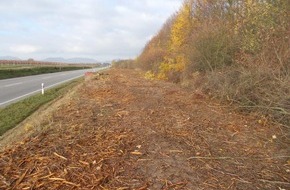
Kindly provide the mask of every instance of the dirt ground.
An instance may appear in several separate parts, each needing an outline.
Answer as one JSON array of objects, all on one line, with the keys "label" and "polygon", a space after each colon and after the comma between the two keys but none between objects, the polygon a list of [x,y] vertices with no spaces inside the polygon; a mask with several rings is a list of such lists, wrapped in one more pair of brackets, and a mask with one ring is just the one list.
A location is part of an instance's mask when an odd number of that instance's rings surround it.
[{"label": "dirt ground", "polygon": [[152,81],[144,79],[137,71],[112,69],[101,75],[85,81],[62,105],[56,107],[51,118],[42,131],[38,130],[31,135],[14,144],[0,152],[0,189],[114,189],[119,190],[134,189],[139,190],[212,189],[243,189],[247,190],[256,189],[282,190],[290,189],[290,171],[289,128],[271,124],[266,119],[253,116],[247,116],[232,112],[201,94],[184,89],[177,85],[159,81]]}]

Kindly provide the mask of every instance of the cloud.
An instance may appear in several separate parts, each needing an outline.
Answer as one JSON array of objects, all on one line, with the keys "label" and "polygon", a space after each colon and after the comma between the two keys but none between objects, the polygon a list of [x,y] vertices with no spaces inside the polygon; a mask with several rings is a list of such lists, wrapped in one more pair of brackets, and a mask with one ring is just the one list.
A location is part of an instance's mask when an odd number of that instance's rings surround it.
[{"label": "cloud", "polygon": [[21,54],[26,53],[24,54],[33,53],[35,52],[39,49],[36,47],[31,45],[25,44],[21,45],[17,45],[11,46],[10,45],[9,50],[12,52]]},{"label": "cloud", "polygon": [[26,58],[33,57],[37,59],[60,56],[67,58],[72,57],[86,57],[100,59],[110,59],[134,57],[138,55],[148,39],[157,32],[168,17],[177,11],[183,0],[142,0],[138,1],[128,0],[109,0],[105,1],[97,0],[65,0],[61,1],[57,0],[31,0],[27,1],[11,0],[8,1],[0,0],[0,54],[7,55],[18,56],[22,58]]}]

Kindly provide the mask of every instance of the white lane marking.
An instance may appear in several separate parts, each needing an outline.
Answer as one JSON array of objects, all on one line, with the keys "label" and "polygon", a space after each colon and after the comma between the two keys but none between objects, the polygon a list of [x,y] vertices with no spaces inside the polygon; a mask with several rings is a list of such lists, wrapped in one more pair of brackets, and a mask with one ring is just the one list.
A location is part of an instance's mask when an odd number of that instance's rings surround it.
[{"label": "white lane marking", "polygon": [[[22,98],[33,94],[37,92],[39,92],[42,90],[40,89],[38,90],[36,90],[34,91],[23,95],[12,99],[4,102],[1,102],[0,105],[1,106],[14,101]],[[46,87],[47,88],[45,89],[50,88],[59,84],[75,79],[80,77],[84,75],[82,74],[83,75],[79,75],[79,76],[68,79],[54,84]]]},{"label": "white lane marking", "polygon": [[17,82],[19,83],[8,84],[10,85],[6,85],[3,87],[8,87],[15,86],[21,84],[23,84],[23,82]]},{"label": "white lane marking", "polygon": [[26,94],[12,99],[4,102],[0,103],[0,106],[4,105],[8,103],[22,98],[30,95],[39,91],[41,90],[37,90]]}]

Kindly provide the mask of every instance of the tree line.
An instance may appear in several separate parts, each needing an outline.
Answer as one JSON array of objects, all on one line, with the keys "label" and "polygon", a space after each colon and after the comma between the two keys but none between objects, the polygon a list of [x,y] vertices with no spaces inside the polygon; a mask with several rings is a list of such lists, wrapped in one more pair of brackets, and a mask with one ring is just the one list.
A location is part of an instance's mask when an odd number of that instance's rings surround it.
[{"label": "tree line", "polygon": [[280,0],[185,0],[179,11],[170,17],[160,30],[145,46],[142,52],[137,58],[125,66],[132,68],[139,68],[146,71],[146,78],[166,80],[192,87],[200,90],[215,98],[236,103],[244,110],[248,111],[257,110],[283,123],[290,123],[290,54],[289,47],[290,37],[289,18],[290,1]]}]

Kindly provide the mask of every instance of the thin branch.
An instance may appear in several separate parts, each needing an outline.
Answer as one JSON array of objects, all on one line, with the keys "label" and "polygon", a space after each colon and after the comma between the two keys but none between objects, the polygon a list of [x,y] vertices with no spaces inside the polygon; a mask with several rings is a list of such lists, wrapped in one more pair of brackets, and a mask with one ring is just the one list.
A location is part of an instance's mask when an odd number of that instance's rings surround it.
[{"label": "thin branch", "polygon": [[279,184],[284,185],[290,185],[290,182],[274,181],[272,181],[263,179],[259,179],[257,180],[265,183],[268,183]]},{"label": "thin branch", "polygon": [[290,158],[290,154],[289,156],[281,156],[265,157],[208,157],[196,156],[188,158],[187,160],[198,159],[214,160],[219,160],[234,159],[277,159],[286,158]]},{"label": "thin branch", "polygon": [[275,107],[261,106],[256,105],[254,106],[237,106],[240,108],[262,108],[275,110],[279,111],[284,114],[286,115],[290,115],[290,113],[288,112],[284,109],[280,107]]}]

